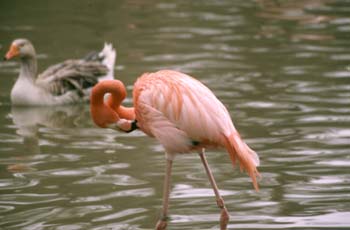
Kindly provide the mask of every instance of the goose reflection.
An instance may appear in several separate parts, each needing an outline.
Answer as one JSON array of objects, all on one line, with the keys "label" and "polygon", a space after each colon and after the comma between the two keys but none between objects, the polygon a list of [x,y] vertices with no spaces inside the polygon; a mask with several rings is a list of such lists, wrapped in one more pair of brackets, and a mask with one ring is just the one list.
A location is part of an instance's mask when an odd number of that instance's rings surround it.
[{"label": "goose reflection", "polygon": [[43,128],[55,129],[56,128],[67,128],[78,127],[82,122],[86,121],[89,114],[87,105],[70,105],[72,106],[40,107],[15,107],[15,106],[11,108],[11,116],[14,124],[16,128],[16,133],[22,137],[23,137],[23,143],[31,153],[40,153],[40,129]]}]

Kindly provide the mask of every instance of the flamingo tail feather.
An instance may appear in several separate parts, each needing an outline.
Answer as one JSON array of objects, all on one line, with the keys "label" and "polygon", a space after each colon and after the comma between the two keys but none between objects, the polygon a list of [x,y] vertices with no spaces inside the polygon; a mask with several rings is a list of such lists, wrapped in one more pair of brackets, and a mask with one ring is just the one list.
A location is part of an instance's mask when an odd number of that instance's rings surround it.
[{"label": "flamingo tail feather", "polygon": [[259,187],[257,181],[257,176],[261,176],[260,175],[257,169],[257,166],[259,166],[259,158],[255,151],[249,148],[249,146],[241,139],[240,135],[236,132],[228,136],[225,136],[225,146],[228,152],[233,165],[237,164],[236,163],[236,159],[238,159],[240,165],[240,169],[246,171],[252,179],[253,185],[256,191],[258,191]]}]

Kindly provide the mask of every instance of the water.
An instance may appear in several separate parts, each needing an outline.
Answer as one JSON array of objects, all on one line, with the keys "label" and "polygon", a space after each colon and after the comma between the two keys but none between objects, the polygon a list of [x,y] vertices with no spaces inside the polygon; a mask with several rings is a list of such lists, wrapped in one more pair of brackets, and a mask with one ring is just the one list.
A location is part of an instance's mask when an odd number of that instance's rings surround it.
[{"label": "water", "polygon": [[[260,192],[255,192],[247,175],[232,169],[228,156],[222,151],[209,151],[207,156],[231,216],[230,229],[350,229],[350,157],[349,153],[350,141],[350,69],[350,1],[330,0],[286,1],[257,0],[253,1],[144,1],[140,0],[118,1],[30,1],[13,0],[0,2],[0,51],[2,56],[13,38],[24,37],[31,39],[37,49],[40,70],[64,59],[83,56],[91,50],[101,49],[105,40],[111,42],[119,49],[115,77],[125,82],[130,92],[133,81],[143,72],[167,68],[180,70],[196,77],[209,86],[228,108],[240,133],[261,158]],[[16,61],[0,62],[0,229],[66,230],[89,229],[152,229],[157,221],[161,204],[163,174],[165,161],[163,151],[156,141],[138,132],[127,134],[97,128],[90,119],[88,105],[47,108],[11,108],[9,94],[20,68]],[[178,157],[174,166],[169,229],[217,229],[219,214],[213,194],[198,156],[193,154]]]}]

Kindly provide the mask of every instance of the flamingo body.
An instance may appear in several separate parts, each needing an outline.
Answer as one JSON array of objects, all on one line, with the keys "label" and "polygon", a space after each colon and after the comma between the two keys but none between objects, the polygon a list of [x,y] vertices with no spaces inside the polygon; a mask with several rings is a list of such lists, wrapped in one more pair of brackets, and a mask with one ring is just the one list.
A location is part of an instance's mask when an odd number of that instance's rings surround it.
[{"label": "flamingo body", "polygon": [[[234,126],[229,113],[225,107],[208,88],[199,81],[183,73],[170,70],[163,70],[153,73],[145,73],[134,83],[133,96],[134,108],[125,108],[121,104],[126,96],[125,86],[118,80],[104,81],[97,84],[93,89],[91,97],[91,114],[95,123],[101,127],[116,127],[123,131],[132,131],[135,123],[139,129],[148,135],[157,139],[165,149],[168,162],[172,162],[176,154],[200,151],[202,161],[206,168],[209,178],[214,189],[219,207],[223,209],[222,218],[222,226],[226,226],[228,219],[228,215],[215,183],[203,154],[204,148],[215,148],[222,147],[226,149],[234,165],[237,158],[242,169],[246,170],[252,179],[254,187],[258,190],[256,177],[259,173],[256,167],[260,164],[258,155],[243,141]],[[168,163],[164,190],[165,194],[169,194],[171,163]],[[163,209],[167,210],[168,197],[164,195]],[[112,93],[108,100],[104,103],[103,98],[105,93]],[[164,229],[164,221],[160,222],[157,229]],[[163,211],[165,216],[167,211]]]},{"label": "flamingo body", "polygon": [[208,88],[197,80],[182,73],[169,70],[165,70],[154,73],[145,73],[135,82],[133,94],[136,116],[140,129],[151,136],[156,137],[164,147],[168,154],[184,153],[189,152],[194,148],[203,147],[211,147],[224,146],[222,135],[227,136],[236,131],[234,127],[227,110]]}]

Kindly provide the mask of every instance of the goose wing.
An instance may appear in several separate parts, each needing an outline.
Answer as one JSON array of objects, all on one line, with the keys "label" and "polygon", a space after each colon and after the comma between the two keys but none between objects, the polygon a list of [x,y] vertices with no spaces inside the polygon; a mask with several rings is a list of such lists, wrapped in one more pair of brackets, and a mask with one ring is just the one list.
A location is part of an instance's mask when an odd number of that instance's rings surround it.
[{"label": "goose wing", "polygon": [[60,95],[64,94],[69,91],[75,90],[83,94],[83,90],[91,87],[98,82],[98,78],[102,76],[107,74],[108,70],[107,66],[98,61],[74,60],[67,60],[63,62],[50,67],[39,75],[36,83],[46,89],[54,95]]}]

